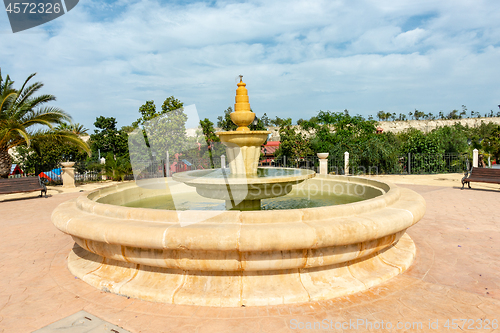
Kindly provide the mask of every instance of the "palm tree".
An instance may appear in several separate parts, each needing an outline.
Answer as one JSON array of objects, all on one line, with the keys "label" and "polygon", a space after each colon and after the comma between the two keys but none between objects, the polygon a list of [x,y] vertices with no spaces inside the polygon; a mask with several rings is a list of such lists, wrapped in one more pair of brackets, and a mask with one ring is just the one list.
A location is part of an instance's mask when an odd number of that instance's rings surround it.
[{"label": "palm tree", "polygon": [[[72,132],[66,131],[52,131],[53,125],[57,125],[61,124],[65,121],[71,121],[71,117],[67,113],[60,109],[55,107],[42,106],[43,104],[55,100],[55,96],[47,94],[34,97],[34,94],[43,87],[43,83],[38,82],[28,85],[29,81],[37,74],[35,73],[30,75],[19,90],[13,88],[14,81],[12,81],[8,74],[4,82],[0,70],[0,178],[7,178],[11,168],[11,158],[8,152],[11,148],[22,145],[30,146],[32,138],[42,139],[46,137],[56,138],[61,141],[68,142],[77,145],[81,150],[89,151],[88,146]],[[49,131],[45,130],[48,126]]]},{"label": "palm tree", "polygon": [[66,131],[72,132],[77,135],[82,136],[88,135],[88,130],[90,130],[86,128],[82,125],[78,123],[62,123],[56,127],[57,130]]}]

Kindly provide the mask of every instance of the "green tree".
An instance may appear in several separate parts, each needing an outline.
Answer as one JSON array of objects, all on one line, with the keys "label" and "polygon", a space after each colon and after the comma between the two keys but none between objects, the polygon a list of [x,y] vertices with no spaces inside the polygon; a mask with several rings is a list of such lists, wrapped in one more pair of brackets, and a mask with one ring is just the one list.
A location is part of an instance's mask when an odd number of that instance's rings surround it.
[{"label": "green tree", "polygon": [[90,136],[90,144],[94,156],[97,156],[99,150],[101,156],[106,156],[109,152],[116,156],[128,156],[128,134],[122,130],[117,130],[117,123],[115,117],[109,117],[99,116],[94,123],[94,125],[97,129]]},{"label": "green tree", "polygon": [[144,123],[144,129],[147,134],[147,139],[153,153],[160,158],[166,155],[167,150],[171,156],[177,154],[181,154],[186,151],[193,148],[191,144],[195,142],[189,141],[186,135],[186,129],[185,125],[188,118],[183,109],[183,103],[178,100],[173,96],[169,96],[163,103],[161,112],[154,115]]},{"label": "green tree", "polygon": [[343,168],[344,152],[348,151],[351,155],[350,166],[354,172],[394,172],[394,169],[398,167],[399,142],[395,136],[391,134],[376,134],[375,120],[366,120],[360,116],[350,116],[348,111],[341,112],[320,111],[317,116],[308,121],[304,121],[300,126],[311,134],[310,144],[314,153],[325,152],[330,152],[329,158],[337,163],[338,167]]},{"label": "green tree", "polygon": [[156,107],[153,100],[149,101],[145,101],[147,102],[139,108],[139,112],[142,116],[136,120],[136,121],[132,123],[132,127],[136,128],[140,125],[141,125],[146,121],[151,119],[158,115],[156,112]]},{"label": "green tree", "polygon": [[378,111],[377,113],[377,117],[379,121],[385,121],[386,119],[386,114],[385,112],[381,110],[382,111]]},{"label": "green tree", "polygon": [[492,155],[496,161],[497,164],[500,164],[500,126],[496,125],[495,127],[488,136],[486,136],[482,142],[482,148],[488,153]]},{"label": "green tree", "polygon": [[89,129],[85,128],[84,125],[77,123],[62,123],[56,127],[57,130],[66,131],[68,131],[80,136],[88,135],[88,133],[87,133]]},{"label": "green tree", "polygon": [[309,140],[296,128],[292,124],[292,118],[285,118],[287,119],[282,119],[281,124],[279,131],[280,135],[280,145],[275,154],[277,157],[281,156],[285,156],[294,160],[297,160],[312,154],[313,152],[310,146]]},{"label": "green tree", "polygon": [[217,119],[217,127],[222,129],[224,131],[233,131],[237,129],[237,127],[232,121],[230,117],[230,115],[233,111],[232,107],[228,107],[224,112],[224,116],[218,116]]},{"label": "green tree", "polygon": [[458,110],[454,109],[455,110],[450,111],[446,117],[446,119],[459,119],[462,117],[458,114]]},{"label": "green tree", "polygon": [[269,127],[270,126],[271,126],[270,120],[266,113],[265,113],[260,117],[259,118],[259,119],[262,123],[265,128]]},{"label": "green tree", "polygon": [[161,112],[156,112],[156,107],[153,100],[148,101],[139,108],[139,113],[142,115],[136,121],[132,123],[132,127],[136,128],[140,125],[144,125],[144,123],[153,119],[159,116],[175,110],[179,109],[183,107],[183,103],[179,100],[174,97],[175,96],[171,96],[166,98],[162,105]]},{"label": "green tree", "polygon": [[47,133],[42,136],[36,136],[32,138],[30,146],[23,145],[16,147],[16,153],[15,162],[21,165],[24,172],[38,174],[41,172],[51,170],[60,166],[60,162],[67,161],[72,161],[77,162],[77,167],[87,160],[88,156],[87,152],[83,151],[80,147],[64,140],[65,133],[61,133],[61,131],[55,130]]},{"label": "green tree", "polygon": [[162,114],[163,114],[176,110],[180,109],[183,107],[183,103],[179,100],[174,97],[175,96],[171,96],[167,98],[166,99],[162,105]]},{"label": "green tree", "polygon": [[269,122],[270,124],[278,127],[287,126],[288,126],[288,119],[291,119],[289,118],[281,118],[277,116],[276,115],[275,119],[271,119]]},{"label": "green tree", "polygon": [[458,123],[448,126],[438,127],[427,134],[428,137],[438,144],[438,153],[452,153],[461,154],[466,153],[468,148],[467,143],[468,133],[469,129],[465,127]]},{"label": "green tree", "polygon": [[[254,125],[253,123],[248,126],[251,131],[263,131],[267,130],[267,126],[266,123],[269,123],[269,119],[265,119],[267,118],[267,115],[265,114],[262,116],[265,117],[264,120],[262,118],[256,117],[257,123]],[[254,121],[255,123],[255,120]]]},{"label": "green tree", "polygon": [[215,134],[215,130],[213,126],[214,125],[208,118],[204,118],[206,119],[200,120],[200,123],[207,147],[208,155],[209,155],[210,165],[212,169],[215,168],[213,158],[213,149],[215,149],[215,143],[220,141],[219,137]]},{"label": "green tree", "polygon": [[113,180],[122,181],[124,180],[126,175],[132,174],[132,169],[130,161],[127,156],[115,156],[110,152],[106,155],[105,162],[105,171],[107,176],[112,178]]},{"label": "green tree", "polygon": [[399,134],[402,144],[402,153],[406,155],[409,153],[412,158],[411,168],[413,173],[436,172],[443,172],[445,165],[444,161],[437,156],[445,152],[443,150],[440,146],[437,137],[435,136],[425,134],[419,130],[413,128]]},{"label": "green tree", "polygon": [[[19,90],[13,88],[14,83],[8,75],[4,81],[0,71],[0,178],[6,178],[10,172],[12,160],[8,152],[9,149],[24,145],[29,147],[33,138],[44,139],[54,134],[47,130],[47,127],[50,131],[54,125],[59,125],[66,121],[70,121],[71,117],[65,112],[59,108],[42,105],[55,100],[55,96],[49,94],[45,94],[38,96],[34,95],[44,86],[40,81],[29,85],[29,82],[37,73],[30,74]],[[76,135],[68,131],[59,131],[57,134],[58,138],[64,142],[70,142],[76,145],[79,149],[88,151],[87,145]]]}]

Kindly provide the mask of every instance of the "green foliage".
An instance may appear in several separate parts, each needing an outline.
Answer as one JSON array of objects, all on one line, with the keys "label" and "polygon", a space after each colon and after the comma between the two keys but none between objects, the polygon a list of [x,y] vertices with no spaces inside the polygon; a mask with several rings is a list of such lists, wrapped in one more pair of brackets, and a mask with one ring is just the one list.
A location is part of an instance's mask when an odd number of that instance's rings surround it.
[{"label": "green foliage", "polygon": [[145,101],[147,102],[139,108],[139,112],[142,116],[134,122],[132,123],[132,127],[136,128],[139,126],[137,125],[142,125],[145,121],[149,120],[157,116],[156,109],[156,107],[153,100],[149,101]]},{"label": "green foliage", "polygon": [[215,134],[215,130],[213,126],[214,125],[208,118],[204,118],[206,119],[200,120],[200,125],[207,145],[211,145],[211,143],[216,142],[220,142],[220,141],[219,137]]},{"label": "green foliage", "polygon": [[159,157],[165,157],[167,150],[171,156],[181,153],[191,148],[190,142],[187,140],[185,123],[189,117],[184,113],[183,108],[171,109],[167,107],[162,109],[162,113],[160,117],[157,117],[146,123],[145,122],[144,128],[147,134],[148,141],[152,151]]},{"label": "green foliage", "polygon": [[114,180],[119,181],[124,181],[125,176],[132,173],[132,169],[130,161],[128,156],[117,156],[116,159],[110,151],[106,156],[105,161],[105,169],[106,175]]},{"label": "green foliage", "polygon": [[[318,115],[307,121],[301,122],[301,127],[312,134],[311,141],[311,147],[314,153],[325,152],[329,152],[329,158],[336,161],[343,161],[345,151],[350,152],[350,167],[353,172],[395,172],[399,166],[398,159],[398,151],[399,143],[396,137],[391,133],[376,134],[375,120],[366,120],[362,117],[358,115],[354,116],[349,115],[348,109],[343,112],[320,111]],[[343,167],[343,164],[337,167]]]},{"label": "green foliage", "polygon": [[461,154],[466,152],[468,148],[467,145],[467,128],[458,123],[452,126],[446,126],[437,128],[431,131],[427,136],[434,139],[438,146],[439,153],[452,153]]},{"label": "green foliage", "polygon": [[54,131],[43,136],[37,136],[31,139],[31,143],[30,147],[23,145],[16,148],[17,155],[15,159],[16,163],[20,164],[24,172],[37,174],[44,171],[49,171],[60,166],[60,162],[67,161],[82,162],[86,160],[88,156],[86,152],[83,151],[76,145],[66,142],[58,131]]},{"label": "green foliage", "polygon": [[65,131],[71,132],[72,133],[76,135],[85,136],[83,135],[88,135],[87,131],[89,130],[82,125],[78,123],[62,123],[56,127],[56,130]]},{"label": "green foliage", "polygon": [[271,126],[271,121],[265,112],[259,119],[259,123],[260,121],[265,129],[266,128],[270,126]]},{"label": "green foliage", "polygon": [[399,152],[397,148],[399,146],[399,142],[393,133],[371,134],[363,142],[361,149],[357,149],[356,153],[350,161],[354,173],[397,173],[401,172],[401,166],[399,162]]},{"label": "green foliage", "polygon": [[224,131],[233,131],[237,129],[237,127],[232,121],[230,117],[230,115],[233,111],[232,107],[228,107],[224,112],[224,116],[218,116],[217,119],[217,127],[222,129]]},{"label": "green foliage", "polygon": [[264,113],[262,117],[258,118],[259,117],[256,117],[257,121],[257,123],[255,126],[253,123],[248,126],[251,131],[260,131],[264,130],[265,131],[269,125],[270,121],[266,114]]},{"label": "green foliage", "polygon": [[291,122],[291,118],[279,118],[281,117],[276,116],[275,119],[273,119],[269,120],[269,124],[278,127],[287,126],[288,119],[290,119],[290,123]]},{"label": "green foliage", "polygon": [[183,107],[183,103],[179,100],[174,97],[175,96],[171,96],[167,98],[166,99],[162,105],[162,114],[164,114],[172,111],[177,110]]},{"label": "green foliage", "polygon": [[116,156],[128,156],[128,134],[123,130],[117,130],[116,126],[117,124],[115,117],[109,117],[99,116],[94,123],[94,125],[97,129],[90,136],[90,144],[93,155],[97,156],[100,149],[100,156],[106,156],[109,152]]},{"label": "green foliage", "polygon": [[280,145],[275,154],[275,155],[279,157],[284,155],[295,160],[297,160],[301,158],[312,154],[313,152],[311,148],[309,140],[298,130],[292,126],[292,122],[291,118],[287,118],[281,120],[281,126],[279,130],[280,136]]},{"label": "green foliage", "polygon": [[60,125],[67,121],[71,121],[71,117],[61,109],[54,107],[44,106],[47,102],[55,101],[55,96],[47,94],[43,94],[39,96],[34,96],[43,86],[42,82],[28,83],[37,73],[31,74],[25,81],[19,90],[13,87],[14,83],[8,75],[4,81],[0,70],[0,177],[7,177],[10,171],[11,165],[11,160],[8,150],[15,147],[24,146],[29,147],[33,138],[48,138],[55,135],[61,142],[74,144],[79,149],[83,151],[88,151],[87,145],[73,133],[69,131],[61,131],[53,132],[51,131],[55,125]]},{"label": "green foliage", "polygon": [[417,173],[428,172],[428,170],[435,172],[441,171],[444,167],[444,160],[437,158],[428,158],[431,157],[436,157],[440,154],[444,153],[443,149],[440,147],[437,135],[426,135],[420,131],[415,129],[411,129],[400,135],[402,139],[402,153],[407,155],[409,152],[411,155],[411,173]]},{"label": "green foliage", "polygon": [[[208,155],[209,155],[210,165],[211,168],[215,168],[214,161],[213,151],[216,147],[215,142],[220,142],[220,141],[219,137],[215,134],[215,130],[213,126],[214,125],[208,118],[204,118],[206,119],[200,120],[200,126],[201,126],[205,141]],[[221,145],[216,145],[219,146]]]},{"label": "green foliage", "polygon": [[484,138],[482,142],[482,147],[484,151],[492,155],[494,159],[495,159],[497,164],[500,164],[500,126],[495,124],[494,128],[492,128],[490,133],[486,136]]},{"label": "green foliage", "polygon": [[427,154],[437,154],[442,152],[435,137],[425,134],[419,130],[413,128],[407,131],[400,137],[404,138],[402,148],[402,153],[407,154],[407,153],[418,154],[422,153]]},{"label": "green foliage", "polygon": [[[183,103],[179,100],[174,97],[175,96],[171,96],[166,98],[162,105],[161,112],[156,112],[156,107],[153,100],[148,101],[139,108],[139,112],[142,116],[132,123],[132,127],[136,128],[140,125],[144,125],[145,122],[152,120],[157,117],[165,114],[172,111],[179,109],[183,107]],[[127,132],[133,132],[128,128],[126,128]]]}]

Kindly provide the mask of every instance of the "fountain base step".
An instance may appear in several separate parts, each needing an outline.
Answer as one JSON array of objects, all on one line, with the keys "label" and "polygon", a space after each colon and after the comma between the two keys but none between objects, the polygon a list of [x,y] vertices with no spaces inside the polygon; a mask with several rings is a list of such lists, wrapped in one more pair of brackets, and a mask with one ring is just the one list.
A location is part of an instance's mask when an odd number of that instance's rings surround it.
[{"label": "fountain base step", "polygon": [[102,257],[87,251],[76,244],[68,256],[68,266],[71,272],[85,282],[101,290],[129,297],[156,302],[204,306],[230,307],[276,305],[325,300],[360,292],[380,284],[404,272],[412,263],[415,257],[416,248],[410,237],[405,233],[395,244],[368,257],[336,265],[325,266],[316,268],[269,271],[239,271],[235,272],[191,271],[155,267],[118,261]]}]

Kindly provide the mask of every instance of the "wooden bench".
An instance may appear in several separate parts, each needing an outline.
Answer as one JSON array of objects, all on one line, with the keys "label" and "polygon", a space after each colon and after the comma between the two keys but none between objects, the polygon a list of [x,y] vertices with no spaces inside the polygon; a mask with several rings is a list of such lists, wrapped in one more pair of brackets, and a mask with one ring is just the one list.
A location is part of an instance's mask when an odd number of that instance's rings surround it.
[{"label": "wooden bench", "polygon": [[474,167],[469,171],[465,173],[465,175],[462,179],[462,190],[464,186],[466,182],[471,189],[470,182],[478,182],[491,183],[500,184],[500,169],[480,168]]},{"label": "wooden bench", "polygon": [[47,197],[47,189],[45,185],[41,181],[39,177],[23,177],[19,178],[0,179],[0,194],[22,193],[23,192],[41,191],[40,198],[45,192],[45,197]]}]

